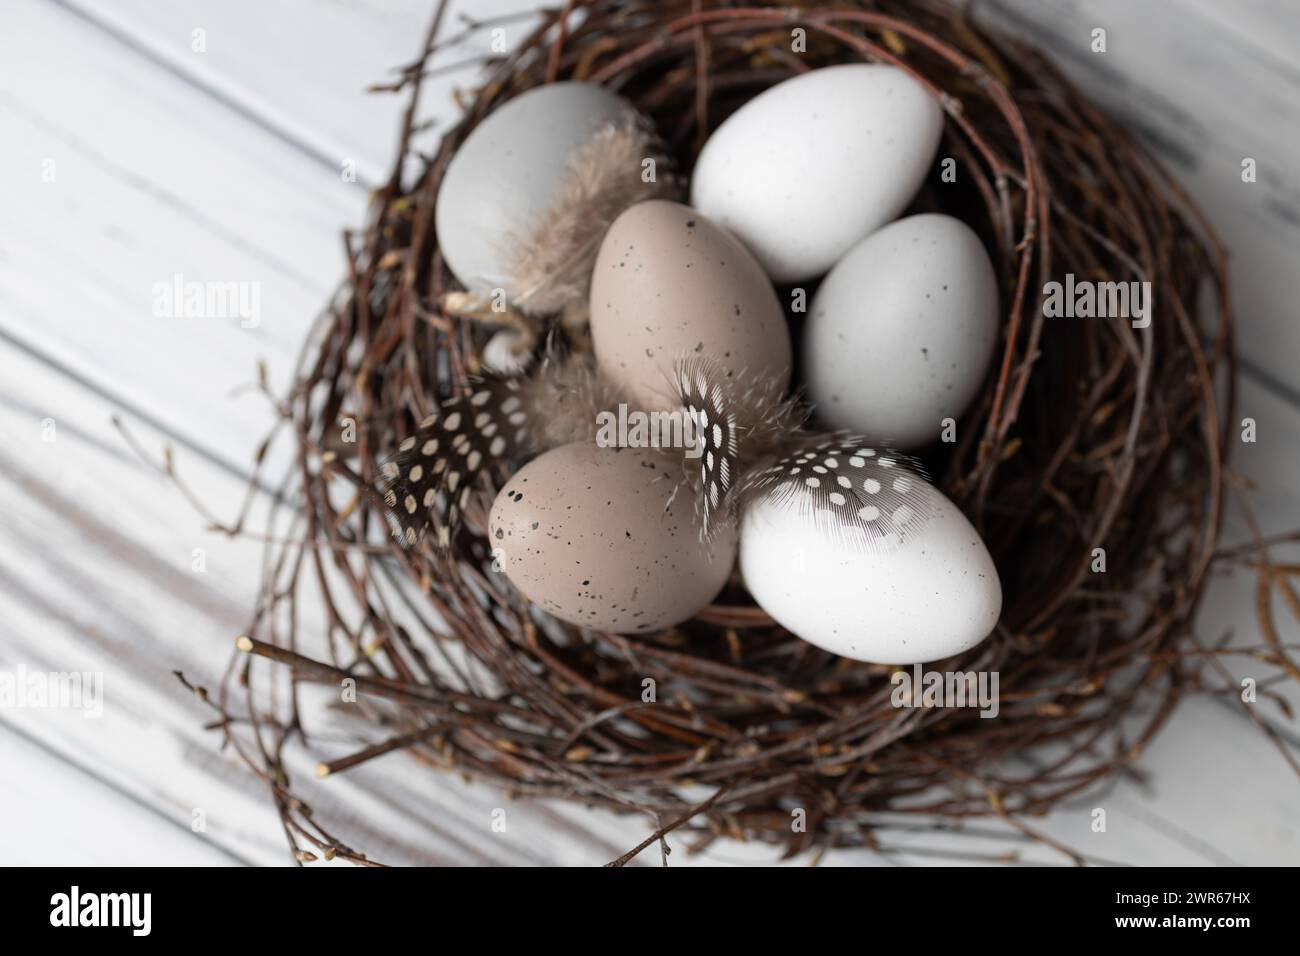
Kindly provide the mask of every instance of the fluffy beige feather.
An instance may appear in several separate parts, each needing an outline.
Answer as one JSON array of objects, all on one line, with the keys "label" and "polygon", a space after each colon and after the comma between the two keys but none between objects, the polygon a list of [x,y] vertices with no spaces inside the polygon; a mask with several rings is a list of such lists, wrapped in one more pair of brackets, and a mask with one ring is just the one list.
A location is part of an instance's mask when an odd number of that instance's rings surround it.
[{"label": "fluffy beige feather", "polygon": [[[659,140],[644,117],[630,116],[601,127],[571,158],[563,188],[546,212],[527,234],[510,238],[511,264],[510,273],[519,292],[512,303],[524,312],[536,315],[552,314],[579,304],[585,311],[595,257],[610,225],[629,206],[648,199],[674,197],[679,187]],[[656,182],[643,180],[643,162],[653,158]]]},{"label": "fluffy beige feather", "polygon": [[545,449],[575,442],[595,442],[598,412],[615,410],[625,398],[596,368],[591,356],[579,353],[562,357],[548,357],[538,371],[522,383],[521,399],[531,411],[532,443],[536,448]]}]

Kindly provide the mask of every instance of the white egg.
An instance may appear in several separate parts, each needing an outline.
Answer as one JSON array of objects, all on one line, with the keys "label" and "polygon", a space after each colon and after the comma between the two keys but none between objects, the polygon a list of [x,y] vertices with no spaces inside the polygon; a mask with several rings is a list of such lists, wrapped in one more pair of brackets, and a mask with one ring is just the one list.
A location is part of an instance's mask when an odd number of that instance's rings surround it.
[{"label": "white egg", "polygon": [[804,382],[819,419],[829,427],[848,429],[912,449],[939,436],[945,418],[958,418],[981,387],[997,343],[999,322],[997,280],[990,258],[976,234],[961,221],[940,214],[922,214],[891,223],[857,244],[832,270],[814,295],[803,334]]},{"label": "white egg", "polygon": [[745,508],[740,527],[739,560],[744,582],[757,603],[778,622],[804,640],[841,657],[881,664],[914,664],[944,659],[973,648],[987,637],[998,622],[1003,596],[996,568],[979,534],[951,501],[931,487],[927,516],[911,534],[873,547],[862,547],[850,535],[832,536],[791,498],[761,500]]},{"label": "white egg", "polygon": [[509,100],[489,114],[465,139],[448,165],[436,197],[435,224],[440,248],[449,268],[467,289],[482,294],[501,287],[513,298],[508,266],[511,239],[525,236],[562,189],[571,157],[601,126],[633,111],[631,104],[600,86],[579,82],[560,82],[537,87]]},{"label": "white egg", "polygon": [[846,64],[815,70],[784,81],[753,98],[720,125],[705,144],[693,172],[691,205],[737,235],[753,252],[773,279],[783,282],[801,281],[824,273],[858,240],[898,215],[917,192],[934,158],[943,128],[942,107],[923,85],[902,69],[882,64]]}]

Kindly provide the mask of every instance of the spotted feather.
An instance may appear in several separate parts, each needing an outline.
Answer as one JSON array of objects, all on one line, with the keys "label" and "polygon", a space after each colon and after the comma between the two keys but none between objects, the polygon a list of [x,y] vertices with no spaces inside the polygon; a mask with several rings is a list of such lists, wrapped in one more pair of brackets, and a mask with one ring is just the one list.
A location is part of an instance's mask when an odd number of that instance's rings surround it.
[{"label": "spotted feather", "polygon": [[713,533],[728,512],[730,497],[737,469],[738,453],[737,423],[733,405],[728,401],[715,370],[699,360],[685,360],[677,365],[676,380],[679,398],[693,424],[697,442],[700,483],[702,531],[706,537]]},{"label": "spotted feather", "polygon": [[530,416],[521,397],[521,387],[518,378],[472,380],[470,393],[443,401],[438,413],[422,422],[415,432],[400,443],[395,454],[381,465],[379,489],[394,536],[408,546],[414,546],[429,528],[437,529],[439,547],[448,547],[458,530],[471,495],[481,488],[495,465],[527,451],[531,447]]},{"label": "spotted feather", "polygon": [[937,510],[938,494],[916,460],[847,432],[804,435],[780,454],[747,470],[738,489],[738,506],[742,511],[761,501],[798,509],[827,536],[828,541],[874,552],[892,552],[921,531]]}]

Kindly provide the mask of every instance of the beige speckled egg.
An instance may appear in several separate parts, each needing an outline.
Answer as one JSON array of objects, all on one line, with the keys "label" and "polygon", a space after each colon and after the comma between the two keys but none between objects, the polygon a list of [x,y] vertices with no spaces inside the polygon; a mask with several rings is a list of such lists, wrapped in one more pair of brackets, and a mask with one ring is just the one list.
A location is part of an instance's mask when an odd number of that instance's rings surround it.
[{"label": "beige speckled egg", "polygon": [[736,238],[686,205],[656,199],[629,207],[608,230],[597,259],[591,285],[591,328],[595,355],[602,371],[642,407],[655,410],[675,407],[668,381],[675,363],[684,355],[701,354],[710,357],[731,375],[744,371],[789,382],[791,363],[791,347],[788,327],[778,299],[759,262]]},{"label": "beige speckled egg", "polygon": [[534,459],[513,476],[497,496],[490,513],[489,532],[494,552],[509,579],[525,596],[556,617],[581,626],[618,633],[650,632],[685,621],[711,602],[722,588],[733,568],[736,550],[734,531],[721,532],[708,546],[701,543],[690,494],[678,494],[664,511],[681,471],[673,458],[651,449],[603,448],[585,442],[557,447]]}]

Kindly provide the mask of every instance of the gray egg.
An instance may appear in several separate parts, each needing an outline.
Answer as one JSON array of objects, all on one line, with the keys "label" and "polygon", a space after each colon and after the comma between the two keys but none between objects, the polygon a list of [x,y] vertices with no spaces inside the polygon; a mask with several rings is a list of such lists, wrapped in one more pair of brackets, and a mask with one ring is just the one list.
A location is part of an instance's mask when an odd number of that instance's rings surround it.
[{"label": "gray egg", "polygon": [[819,417],[825,425],[887,440],[904,448],[916,448],[938,437],[946,419],[958,419],[979,391],[997,346],[999,321],[997,277],[979,237],[963,222],[942,214],[920,214],[893,222],[858,243],[835,265],[814,296],[804,331],[804,380]]},{"label": "gray egg", "polygon": [[437,197],[435,223],[439,245],[448,267],[467,289],[484,295],[499,287],[513,298],[508,262],[511,238],[524,237],[562,189],[571,155],[605,124],[634,112],[630,103],[599,86],[580,82],[561,82],[538,87],[509,100],[486,117],[465,140],[447,166]]}]

